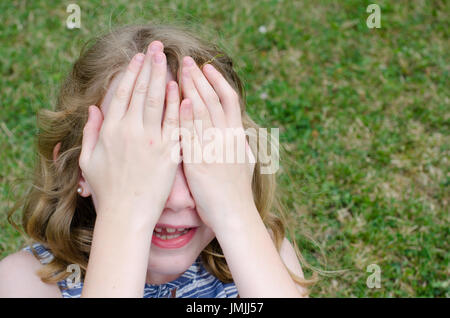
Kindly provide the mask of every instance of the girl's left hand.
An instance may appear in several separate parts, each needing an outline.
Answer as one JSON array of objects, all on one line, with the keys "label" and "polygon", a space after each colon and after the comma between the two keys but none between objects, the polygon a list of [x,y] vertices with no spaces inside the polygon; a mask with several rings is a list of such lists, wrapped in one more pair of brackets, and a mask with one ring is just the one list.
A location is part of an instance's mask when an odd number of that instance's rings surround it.
[{"label": "girl's left hand", "polygon": [[[238,95],[223,76],[210,64],[206,64],[202,71],[191,57],[185,56],[183,62],[181,84],[184,98],[180,111],[180,126],[182,138],[181,145],[183,152],[183,167],[190,190],[196,203],[197,211],[203,222],[216,233],[231,222],[239,222],[242,216],[243,211],[249,211],[254,205],[251,183],[254,169],[254,157],[246,140],[242,122]],[[230,132],[238,136],[237,140],[244,140],[244,162],[239,163],[236,159],[240,146],[235,146],[236,140],[233,135],[233,159],[231,163],[226,162],[226,134]],[[215,153],[218,157],[222,158],[222,162],[205,158],[215,146],[222,149],[222,155]],[[194,161],[193,153],[196,151],[194,143],[198,144],[197,151],[202,154],[200,162]],[[206,130],[214,131],[214,139],[211,135],[207,138]],[[201,120],[202,128],[198,126]],[[183,130],[189,134],[183,135]],[[204,139],[213,139],[210,142]]]}]

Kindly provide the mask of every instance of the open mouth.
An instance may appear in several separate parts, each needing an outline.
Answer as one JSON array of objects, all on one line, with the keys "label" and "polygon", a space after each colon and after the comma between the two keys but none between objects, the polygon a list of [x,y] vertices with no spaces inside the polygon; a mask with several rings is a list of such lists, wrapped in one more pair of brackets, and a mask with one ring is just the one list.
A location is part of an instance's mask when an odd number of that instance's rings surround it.
[{"label": "open mouth", "polygon": [[152,243],[157,246],[163,248],[179,248],[187,244],[193,237],[196,231],[197,227],[181,227],[159,226],[157,225],[154,230],[152,238]]}]

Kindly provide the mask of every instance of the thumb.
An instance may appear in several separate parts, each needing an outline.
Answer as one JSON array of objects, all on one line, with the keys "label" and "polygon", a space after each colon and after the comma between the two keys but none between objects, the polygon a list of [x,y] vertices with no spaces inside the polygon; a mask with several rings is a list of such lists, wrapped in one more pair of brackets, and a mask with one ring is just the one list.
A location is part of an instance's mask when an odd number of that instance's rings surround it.
[{"label": "thumb", "polygon": [[91,105],[88,109],[88,119],[83,130],[82,148],[79,161],[80,167],[84,164],[87,164],[90,160],[91,155],[96,146],[100,130],[103,120],[103,116],[101,111],[96,105]]}]

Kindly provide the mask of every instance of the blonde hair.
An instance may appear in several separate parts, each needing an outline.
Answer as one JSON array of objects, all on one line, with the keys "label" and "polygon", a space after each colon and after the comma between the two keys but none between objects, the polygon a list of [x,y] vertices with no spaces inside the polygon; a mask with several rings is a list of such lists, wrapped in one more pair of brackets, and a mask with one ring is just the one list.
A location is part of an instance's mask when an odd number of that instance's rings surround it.
[{"label": "blonde hair", "polygon": [[[17,202],[10,212],[7,219],[17,228],[10,216],[23,204],[22,226],[26,233],[33,241],[41,243],[50,249],[55,258],[49,263],[42,267],[38,274],[44,282],[54,283],[70,275],[66,270],[67,266],[74,263],[80,265],[84,277],[88,261],[96,215],[91,197],[85,198],[78,195],[76,190],[80,174],[78,159],[81,151],[82,132],[87,119],[87,110],[89,105],[100,105],[113,77],[124,69],[132,56],[139,52],[145,52],[146,47],[154,40],[163,42],[169,68],[177,81],[183,56],[190,55],[199,66],[209,62],[219,70],[239,95],[244,129],[259,127],[247,115],[245,109],[245,94],[243,84],[234,69],[232,59],[215,45],[200,38],[191,31],[174,24],[148,24],[121,27],[101,36],[95,38],[86,44],[60,90],[55,110],[42,109],[38,112],[37,161],[34,169],[31,187],[22,200]],[[274,174],[260,174],[260,161],[258,157],[252,182],[255,203],[263,222],[271,233],[276,246],[279,251],[285,235],[286,224],[285,215],[275,195],[276,179]],[[232,276],[217,240],[215,238],[201,253],[206,269],[223,282],[232,282]],[[309,281],[289,271],[294,281],[305,287],[315,282],[315,275]],[[307,264],[299,251],[295,241],[295,236],[291,235],[296,253],[303,265]],[[57,143],[61,143],[58,157],[53,161],[53,150]],[[270,212],[273,207],[278,213]]]}]

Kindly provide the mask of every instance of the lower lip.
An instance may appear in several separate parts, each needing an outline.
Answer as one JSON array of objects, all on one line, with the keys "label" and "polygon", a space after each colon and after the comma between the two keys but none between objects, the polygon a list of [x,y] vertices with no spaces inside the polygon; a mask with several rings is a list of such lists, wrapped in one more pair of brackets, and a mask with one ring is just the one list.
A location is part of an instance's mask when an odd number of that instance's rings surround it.
[{"label": "lower lip", "polygon": [[170,249],[175,249],[180,248],[184,246],[189,243],[195,234],[197,229],[198,228],[193,228],[190,230],[185,234],[175,238],[164,240],[160,238],[155,235],[152,236],[152,243],[157,246],[161,248]]}]

